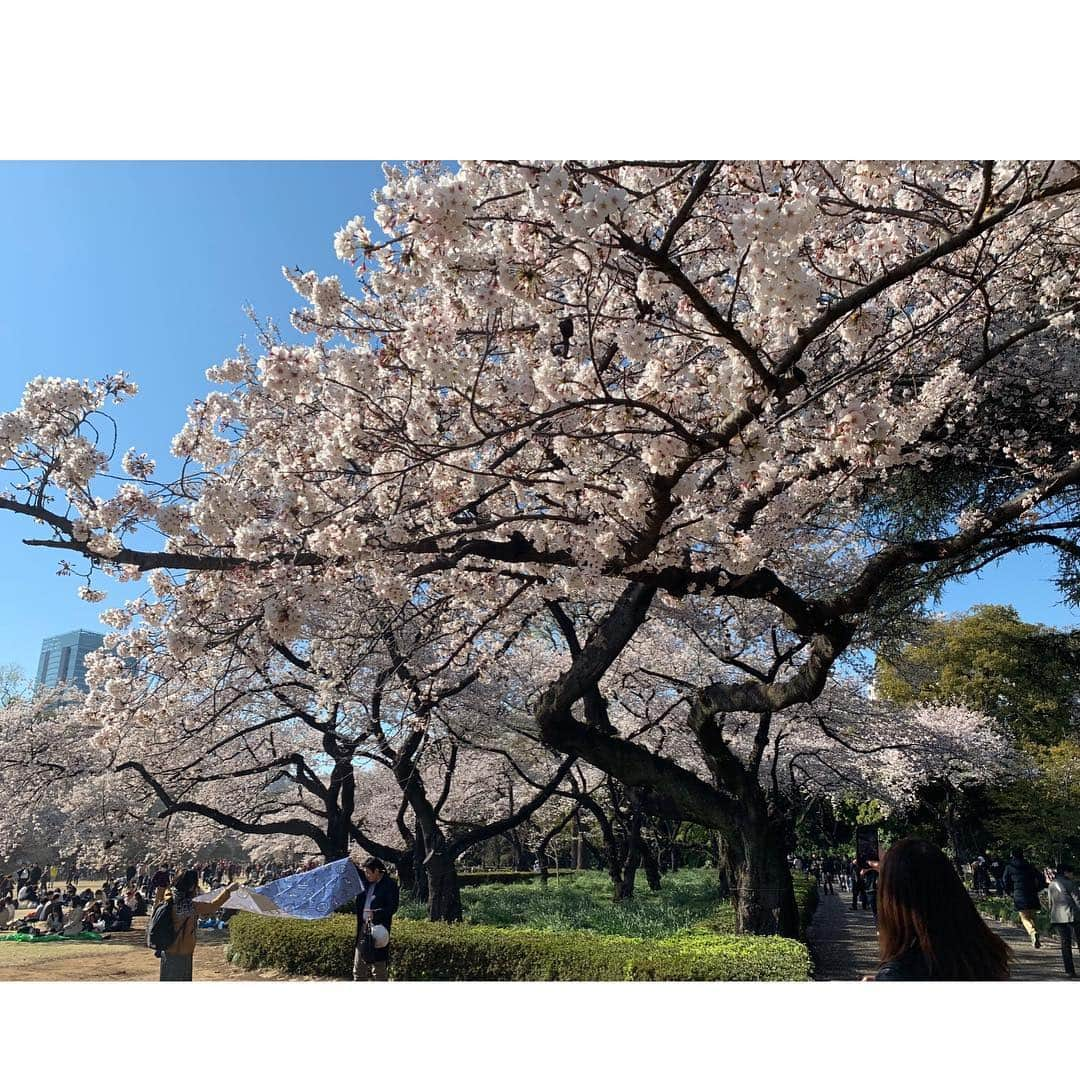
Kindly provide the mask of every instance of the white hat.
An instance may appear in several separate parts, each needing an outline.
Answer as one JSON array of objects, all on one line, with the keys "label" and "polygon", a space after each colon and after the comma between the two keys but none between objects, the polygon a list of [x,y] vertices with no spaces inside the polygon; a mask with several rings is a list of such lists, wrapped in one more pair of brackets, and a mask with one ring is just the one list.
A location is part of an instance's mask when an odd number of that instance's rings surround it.
[{"label": "white hat", "polygon": [[385,926],[379,925],[372,925],[372,941],[375,948],[380,949],[387,947],[389,940],[389,931]]}]

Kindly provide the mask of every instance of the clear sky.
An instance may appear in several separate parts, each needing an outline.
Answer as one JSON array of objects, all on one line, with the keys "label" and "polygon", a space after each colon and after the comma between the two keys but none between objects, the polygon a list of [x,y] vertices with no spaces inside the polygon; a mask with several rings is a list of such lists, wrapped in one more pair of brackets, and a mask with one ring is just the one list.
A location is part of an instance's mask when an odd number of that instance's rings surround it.
[{"label": "clear sky", "polygon": [[[377,163],[290,163],[56,163],[34,164],[0,163],[0,411],[15,408],[25,382],[39,373],[91,378],[123,368],[140,384],[140,396],[117,410],[120,452],[133,445],[150,453],[168,475],[168,443],[183,422],[185,404],[208,389],[202,372],[231,353],[252,328],[242,309],[250,303],[261,316],[273,316],[286,332],[295,294],[279,272],[283,263],[344,276],[349,270],[333,257],[332,234],[355,213],[369,213],[371,192],[383,182]],[[55,576],[55,553],[23,547],[27,524],[0,512],[0,663],[14,662],[33,674],[42,638],[76,628],[99,629],[96,609],[75,597],[76,580]],[[1011,602],[1025,619],[1061,625],[1075,623],[1075,613],[1064,607],[1050,581],[1055,566],[1051,557],[1015,555],[975,579],[946,591],[943,608],[956,611],[981,602]],[[115,582],[101,578],[114,603],[122,594]]]}]

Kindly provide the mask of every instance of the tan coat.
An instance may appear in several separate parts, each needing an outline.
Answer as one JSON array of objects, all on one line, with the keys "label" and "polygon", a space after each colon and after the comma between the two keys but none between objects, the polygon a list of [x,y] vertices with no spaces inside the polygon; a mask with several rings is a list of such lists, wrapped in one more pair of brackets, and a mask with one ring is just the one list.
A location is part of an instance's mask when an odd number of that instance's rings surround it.
[{"label": "tan coat", "polygon": [[177,934],[172,944],[164,954],[172,956],[183,956],[192,955],[195,949],[197,918],[211,914],[219,909],[229,897],[230,893],[226,891],[212,902],[194,900],[192,904],[194,913],[186,918],[179,917],[174,907],[172,914],[173,924]]}]

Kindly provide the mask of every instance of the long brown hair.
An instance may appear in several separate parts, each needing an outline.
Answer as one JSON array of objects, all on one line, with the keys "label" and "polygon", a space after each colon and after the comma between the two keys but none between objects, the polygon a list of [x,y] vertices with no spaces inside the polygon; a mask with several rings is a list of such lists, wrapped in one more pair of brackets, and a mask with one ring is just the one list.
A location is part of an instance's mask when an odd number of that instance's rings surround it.
[{"label": "long brown hair", "polygon": [[897,959],[916,947],[925,959],[932,980],[1003,980],[1009,977],[1010,950],[1003,940],[986,926],[952,864],[941,850],[923,839],[906,838],[893,845],[882,860],[878,888],[878,932],[882,964]]}]

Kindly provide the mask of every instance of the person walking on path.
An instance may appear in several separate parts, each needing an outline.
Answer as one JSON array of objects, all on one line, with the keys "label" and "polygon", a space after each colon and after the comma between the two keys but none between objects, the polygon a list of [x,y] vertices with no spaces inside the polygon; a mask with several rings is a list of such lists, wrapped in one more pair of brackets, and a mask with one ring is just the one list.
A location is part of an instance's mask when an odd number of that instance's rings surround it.
[{"label": "person walking on path", "polygon": [[863,873],[864,865],[859,859],[853,859],[851,863],[852,895],[852,910],[856,910],[860,901],[863,910],[867,909],[868,901],[864,885]]},{"label": "person walking on path", "polygon": [[1039,906],[1038,893],[1046,887],[1045,876],[1026,860],[1022,848],[1015,848],[1003,874],[1003,884],[1006,891],[1011,892],[1014,904],[1024,928],[1027,932],[1035,948],[1040,948],[1040,938],[1037,927],[1036,916]]},{"label": "person walking on path", "polygon": [[[354,981],[388,981],[389,937],[393,915],[399,908],[399,891],[397,883],[387,874],[385,864],[377,858],[369,858],[360,866],[363,888],[356,901],[357,919],[357,932],[353,975]],[[373,938],[376,946],[371,963],[366,962],[362,955],[361,945],[365,929],[369,923],[372,927]],[[384,928],[385,934],[377,931]],[[385,937],[385,943],[379,943]]]},{"label": "person walking on path", "polygon": [[876,923],[877,917],[877,890],[879,874],[879,861],[870,860],[862,871],[862,890]]},{"label": "person walking on path", "polygon": [[881,861],[878,888],[878,936],[881,963],[876,974],[865,977],[866,981],[995,981],[1009,978],[1010,949],[985,923],[951,862],[939,848],[920,838],[906,838],[893,845]]},{"label": "person walking on path", "polygon": [[180,873],[172,883],[171,915],[175,934],[173,941],[165,950],[160,960],[159,981],[191,981],[193,958],[196,942],[196,918],[211,914],[223,905],[237,885],[228,885],[217,898],[210,902],[195,898],[195,891],[198,886],[198,877],[193,868]]},{"label": "person walking on path", "polygon": [[[1072,978],[1076,977],[1072,951],[1073,940],[1080,922],[1080,888],[1072,877],[1073,868],[1066,864],[1058,864],[1053,880],[1049,885],[1050,906],[1049,917],[1060,942],[1063,965],[1067,977]],[[1080,937],[1076,945],[1080,950]]]},{"label": "person walking on path", "polygon": [[830,856],[825,856],[822,860],[822,879],[824,887],[824,893],[830,895],[835,894],[834,885],[836,875],[834,859]]}]

